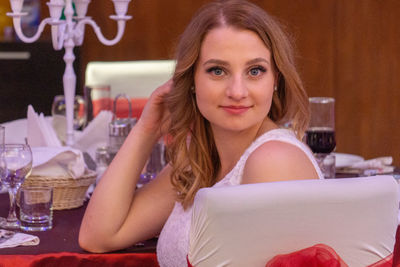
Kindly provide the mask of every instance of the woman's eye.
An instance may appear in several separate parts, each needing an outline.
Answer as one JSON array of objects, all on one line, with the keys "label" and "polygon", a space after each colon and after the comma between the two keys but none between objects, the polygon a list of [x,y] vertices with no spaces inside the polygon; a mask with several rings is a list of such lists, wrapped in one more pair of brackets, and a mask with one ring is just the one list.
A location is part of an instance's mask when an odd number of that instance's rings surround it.
[{"label": "woman's eye", "polygon": [[266,69],[260,66],[258,67],[257,67],[250,69],[249,74],[251,76],[258,76],[265,72],[266,70]]},{"label": "woman's eye", "polygon": [[208,68],[207,72],[212,74],[216,76],[220,76],[223,75],[224,72],[221,68],[217,67],[213,67],[209,69]]}]

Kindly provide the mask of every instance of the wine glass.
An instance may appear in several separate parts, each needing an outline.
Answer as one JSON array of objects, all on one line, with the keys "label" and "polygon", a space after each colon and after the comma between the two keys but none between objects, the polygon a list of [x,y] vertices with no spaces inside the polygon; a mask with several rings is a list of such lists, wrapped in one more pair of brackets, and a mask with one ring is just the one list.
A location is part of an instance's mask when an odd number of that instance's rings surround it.
[{"label": "wine glass", "polygon": [[25,179],[31,172],[32,168],[32,153],[29,145],[25,144],[4,144],[0,149],[0,177],[3,184],[8,190],[10,199],[10,206],[9,213],[7,218],[4,222],[0,223],[0,227],[7,229],[19,229],[20,223],[16,215],[16,195],[18,190]]},{"label": "wine glass", "polygon": [[[64,95],[56,95],[53,100],[51,111],[52,117],[52,125],[61,141],[64,142],[66,141],[66,104]],[[74,130],[78,130],[83,128],[86,123],[86,119],[85,102],[83,97],[77,94],[74,99],[73,125]]]},{"label": "wine glass", "polygon": [[311,97],[309,99],[311,114],[311,118],[309,127],[306,132],[306,142],[313,152],[318,163],[326,179],[327,178],[335,178],[335,157],[330,153],[334,151],[336,146],[335,131],[335,99],[328,97]]}]

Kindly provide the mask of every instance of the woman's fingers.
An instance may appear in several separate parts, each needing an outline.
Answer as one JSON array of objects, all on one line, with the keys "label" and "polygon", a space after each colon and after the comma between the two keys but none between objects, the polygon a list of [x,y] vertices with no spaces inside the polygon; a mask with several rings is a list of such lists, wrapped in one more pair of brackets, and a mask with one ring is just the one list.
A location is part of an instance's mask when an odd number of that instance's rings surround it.
[{"label": "woman's fingers", "polygon": [[170,80],[165,83],[156,89],[151,95],[144,109],[139,121],[147,131],[152,132],[156,132],[161,135],[164,134],[165,127],[164,126],[166,121],[169,121],[169,113],[167,108],[165,104],[165,98],[171,90],[173,82]]}]

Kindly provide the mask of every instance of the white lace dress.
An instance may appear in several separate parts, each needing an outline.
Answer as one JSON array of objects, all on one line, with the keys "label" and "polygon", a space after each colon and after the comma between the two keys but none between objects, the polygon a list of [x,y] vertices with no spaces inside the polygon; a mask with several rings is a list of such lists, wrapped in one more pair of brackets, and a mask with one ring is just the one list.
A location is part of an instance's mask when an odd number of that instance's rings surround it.
[{"label": "white lace dress", "polygon": [[[191,215],[192,209],[190,207],[185,211],[180,203],[175,203],[174,209],[171,213],[160,234],[157,245],[157,255],[158,261],[161,267],[176,267],[187,266],[186,257],[188,253],[189,243],[189,235],[191,220]],[[311,152],[307,146],[298,140],[292,131],[285,129],[276,129],[267,132],[259,137],[249,146],[231,171],[221,180],[212,187],[215,187],[237,185],[241,183],[244,168],[246,161],[251,153],[262,144],[269,141],[280,141],[291,144],[301,149],[308,157],[314,166],[321,180],[323,176]]]}]

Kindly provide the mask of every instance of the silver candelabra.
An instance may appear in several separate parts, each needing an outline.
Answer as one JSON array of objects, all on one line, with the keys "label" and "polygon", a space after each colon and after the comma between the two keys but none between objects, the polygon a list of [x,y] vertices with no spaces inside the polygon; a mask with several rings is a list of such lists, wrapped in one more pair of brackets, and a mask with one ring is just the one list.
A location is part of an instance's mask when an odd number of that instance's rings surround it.
[{"label": "silver candelabra", "polygon": [[[36,33],[31,37],[24,36],[21,26],[21,18],[28,13],[22,12],[23,0],[9,0],[11,5],[12,12],[6,14],[12,17],[15,31],[19,39],[24,42],[28,43],[37,42],[47,23],[51,26],[51,33],[53,46],[55,50],[60,50],[64,47],[65,51],[64,60],[66,65],[63,80],[64,92],[66,104],[67,135],[66,145],[70,146],[74,144],[73,121],[73,111],[76,83],[76,75],[73,68],[73,63],[75,59],[73,50],[75,46],[79,46],[83,43],[85,28],[86,25],[90,25],[101,43],[111,46],[119,42],[124,33],[126,21],[133,17],[126,15],[130,0],[112,0],[116,14],[109,17],[118,22],[118,29],[115,38],[110,40],[105,38],[96,22],[86,15],[91,0],[50,0],[47,4],[49,9],[50,17],[43,19],[39,25]],[[74,16],[73,2],[75,4],[76,16]],[[63,9],[65,18],[61,20]]]}]

